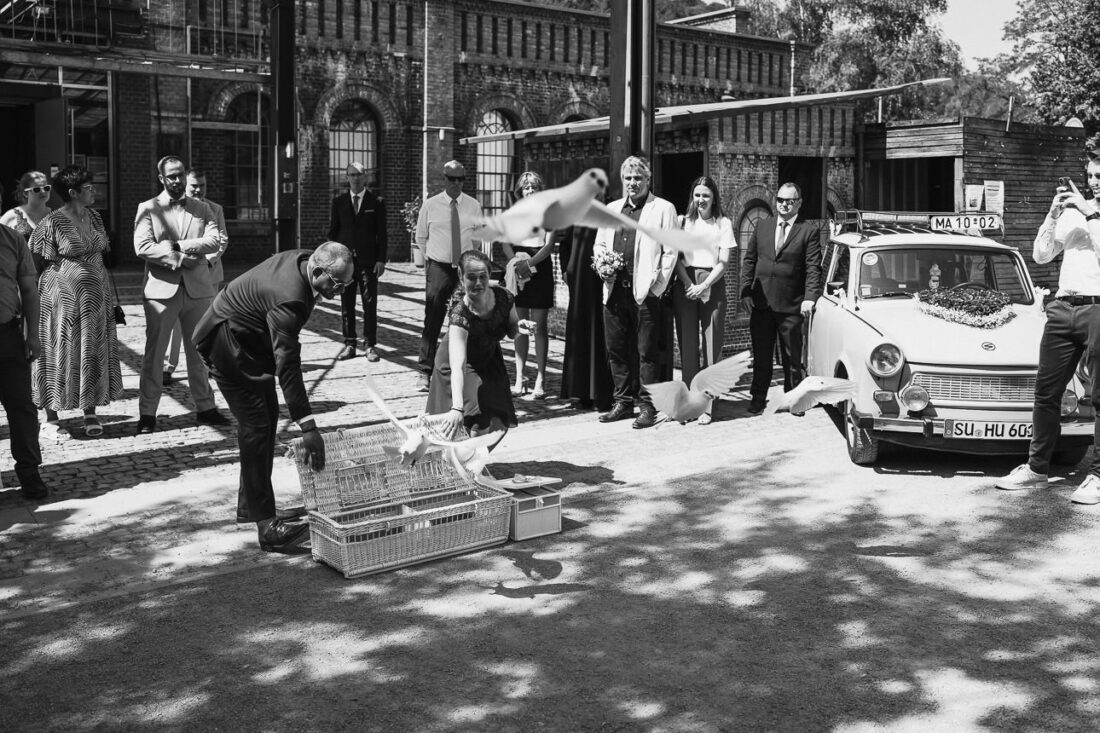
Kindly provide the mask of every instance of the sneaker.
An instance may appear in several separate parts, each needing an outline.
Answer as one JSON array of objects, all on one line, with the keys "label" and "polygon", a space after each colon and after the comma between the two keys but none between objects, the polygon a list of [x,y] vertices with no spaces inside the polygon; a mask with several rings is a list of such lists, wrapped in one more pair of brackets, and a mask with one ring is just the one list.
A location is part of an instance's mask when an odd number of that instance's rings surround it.
[{"label": "sneaker", "polygon": [[995,480],[995,487],[1002,490],[1009,490],[1044,489],[1048,488],[1048,479],[1046,475],[1037,473],[1030,469],[1029,465],[1025,463],[1017,467],[1006,476]]},{"label": "sneaker", "polygon": [[1070,497],[1071,502],[1079,504],[1094,505],[1100,503],[1100,477],[1090,473],[1078,487]]}]

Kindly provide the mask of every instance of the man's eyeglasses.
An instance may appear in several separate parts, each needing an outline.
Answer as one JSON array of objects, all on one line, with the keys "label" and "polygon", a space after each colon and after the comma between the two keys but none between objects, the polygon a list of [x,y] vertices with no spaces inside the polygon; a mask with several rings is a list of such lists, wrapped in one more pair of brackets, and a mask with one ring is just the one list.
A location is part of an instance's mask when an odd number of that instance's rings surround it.
[{"label": "man's eyeglasses", "polygon": [[38,194],[43,192],[48,193],[52,190],[52,186],[49,184],[44,185],[31,187],[23,189],[25,193],[32,193]]},{"label": "man's eyeglasses", "polygon": [[799,202],[801,198],[789,198],[777,197],[776,200],[778,204],[793,204]]},{"label": "man's eyeglasses", "polygon": [[456,182],[460,182],[465,180],[465,176],[448,176],[450,175],[444,177],[449,181]]},{"label": "man's eyeglasses", "polygon": [[331,282],[334,290],[338,292],[342,291],[353,283],[341,281],[337,279],[327,271],[323,271],[328,278]]}]

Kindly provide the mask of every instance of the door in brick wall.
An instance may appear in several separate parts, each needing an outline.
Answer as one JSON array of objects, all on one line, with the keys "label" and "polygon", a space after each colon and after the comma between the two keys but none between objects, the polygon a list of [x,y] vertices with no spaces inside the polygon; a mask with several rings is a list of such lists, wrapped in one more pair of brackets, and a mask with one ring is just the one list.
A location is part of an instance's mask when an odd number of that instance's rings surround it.
[{"label": "door in brick wall", "polygon": [[710,174],[705,168],[705,156],[703,150],[683,153],[666,153],[659,156],[658,165],[652,185],[652,189],[655,194],[672,202],[676,207],[678,214],[685,214],[691,193],[690,188],[693,181],[700,176]]}]

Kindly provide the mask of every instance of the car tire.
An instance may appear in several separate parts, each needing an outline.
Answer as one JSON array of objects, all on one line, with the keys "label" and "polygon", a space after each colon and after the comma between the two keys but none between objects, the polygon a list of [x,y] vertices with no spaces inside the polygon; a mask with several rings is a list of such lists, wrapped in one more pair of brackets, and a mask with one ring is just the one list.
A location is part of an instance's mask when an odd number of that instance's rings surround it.
[{"label": "car tire", "polygon": [[1082,462],[1088,452],[1090,445],[1082,445],[1056,449],[1052,456],[1052,462],[1063,465],[1075,466]]},{"label": "car tire", "polygon": [[849,401],[841,404],[841,408],[844,420],[844,433],[850,460],[856,465],[872,465],[878,460],[880,441],[872,437],[868,431],[857,426],[853,413],[853,404]]}]

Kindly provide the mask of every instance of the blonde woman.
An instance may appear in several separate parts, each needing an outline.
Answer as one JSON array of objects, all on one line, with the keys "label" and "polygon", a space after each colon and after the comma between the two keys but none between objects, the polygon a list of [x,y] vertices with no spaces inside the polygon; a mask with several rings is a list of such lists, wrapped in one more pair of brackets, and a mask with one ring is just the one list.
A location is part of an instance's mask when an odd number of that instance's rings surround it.
[{"label": "blonde woman", "polygon": [[47,204],[50,198],[52,187],[45,174],[39,171],[28,171],[19,180],[15,195],[20,204],[4,213],[0,220],[0,224],[6,225],[21,234],[28,241],[32,233],[42,219],[52,211]]}]

